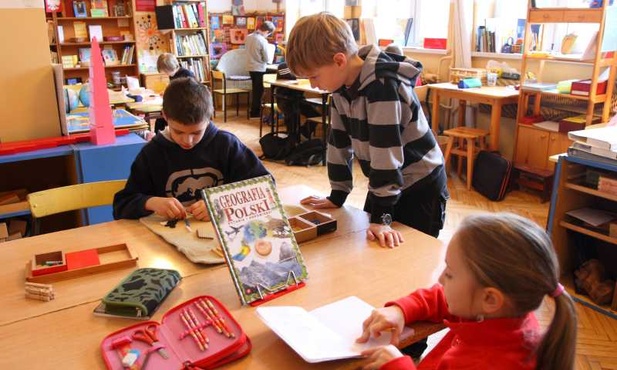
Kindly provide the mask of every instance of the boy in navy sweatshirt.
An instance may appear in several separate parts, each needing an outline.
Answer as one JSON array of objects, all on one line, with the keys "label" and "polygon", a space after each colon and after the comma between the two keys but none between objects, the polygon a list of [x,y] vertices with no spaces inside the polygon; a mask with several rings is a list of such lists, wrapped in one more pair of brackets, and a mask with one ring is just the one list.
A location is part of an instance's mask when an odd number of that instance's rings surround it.
[{"label": "boy in navy sweatshirt", "polygon": [[203,188],[211,187],[269,174],[257,156],[235,136],[228,132],[220,130],[211,122],[213,107],[212,97],[207,87],[192,78],[181,78],[173,80],[165,90],[163,98],[163,114],[169,126],[156,135],[139,153],[132,165],[126,187],[115,195],[113,207],[114,219],[135,219],[155,213],[168,219],[185,219],[189,213],[199,220],[208,220],[208,215],[204,201],[200,199],[198,191]]}]

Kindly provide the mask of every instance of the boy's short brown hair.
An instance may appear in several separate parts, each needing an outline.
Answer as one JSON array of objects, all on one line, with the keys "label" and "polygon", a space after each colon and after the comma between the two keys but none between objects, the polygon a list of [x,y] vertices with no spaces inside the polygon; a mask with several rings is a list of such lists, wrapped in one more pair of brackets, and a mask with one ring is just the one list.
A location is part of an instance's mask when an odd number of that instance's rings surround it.
[{"label": "boy's short brown hair", "polygon": [[173,79],[165,90],[163,97],[163,111],[167,119],[171,119],[185,125],[194,125],[210,120],[213,114],[213,103],[212,96],[208,88],[193,78],[188,77]]},{"label": "boy's short brown hair", "polygon": [[322,12],[316,14],[300,18],[292,29],[287,46],[286,60],[292,72],[298,75],[303,75],[325,65],[332,64],[334,55],[338,53],[343,53],[348,56],[357,54],[358,48],[350,27],[345,21],[327,12]]},{"label": "boy's short brown hair", "polygon": [[175,72],[179,67],[179,63],[175,55],[170,53],[164,53],[158,56],[157,63],[157,70],[160,72],[170,72],[168,73]]}]

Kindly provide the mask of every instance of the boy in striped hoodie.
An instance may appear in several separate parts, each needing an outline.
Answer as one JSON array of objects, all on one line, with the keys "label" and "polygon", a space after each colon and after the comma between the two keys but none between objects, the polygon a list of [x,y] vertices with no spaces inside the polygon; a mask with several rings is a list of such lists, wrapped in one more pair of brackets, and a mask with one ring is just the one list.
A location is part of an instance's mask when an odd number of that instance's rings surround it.
[{"label": "boy in striped hoodie", "polygon": [[303,199],[301,203],[318,208],[341,207],[352,190],[352,159],[357,158],[363,174],[369,178],[368,190],[364,210],[370,213],[370,224],[367,235],[370,240],[378,240],[381,247],[395,247],[403,242],[402,235],[390,227],[390,222],[394,220],[436,237],[443,226],[446,202],[449,197],[443,156],[414,91],[415,82],[422,69],[421,64],[404,56],[386,53],[371,45],[358,49],[351,30],[346,22],[326,12],[301,18],[292,29],[287,47],[287,62],[292,72],[309,79],[313,87],[332,92],[331,129],[328,141],[327,158],[328,174],[332,189],[328,198],[313,196]]}]

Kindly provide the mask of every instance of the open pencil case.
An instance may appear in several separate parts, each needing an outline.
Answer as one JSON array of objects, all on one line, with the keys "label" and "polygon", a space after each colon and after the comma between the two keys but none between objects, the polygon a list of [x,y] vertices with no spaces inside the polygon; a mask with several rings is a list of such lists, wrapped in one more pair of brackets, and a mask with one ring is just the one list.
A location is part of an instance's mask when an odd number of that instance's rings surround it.
[{"label": "open pencil case", "polygon": [[[145,360],[147,369],[211,369],[245,356],[251,351],[251,342],[240,326],[223,305],[212,296],[198,296],[172,308],[163,315],[160,323],[153,321],[147,321],[121,329],[106,336],[101,343],[102,355],[108,369],[125,369],[122,360],[131,351],[139,352],[137,358],[131,369],[141,369]],[[151,344],[135,339],[134,335],[139,329],[155,328],[158,342]],[[161,347],[169,357],[165,359],[161,353]]]}]

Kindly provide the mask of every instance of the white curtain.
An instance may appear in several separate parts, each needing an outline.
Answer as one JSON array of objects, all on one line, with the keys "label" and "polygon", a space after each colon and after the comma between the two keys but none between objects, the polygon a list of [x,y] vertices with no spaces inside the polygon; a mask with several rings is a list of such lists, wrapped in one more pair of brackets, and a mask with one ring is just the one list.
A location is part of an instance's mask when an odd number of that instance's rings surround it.
[{"label": "white curtain", "polygon": [[471,25],[473,21],[473,2],[468,0],[451,0],[449,30],[448,41],[449,39],[448,49],[448,53],[453,59],[452,63],[453,67],[466,68],[471,68]]}]

